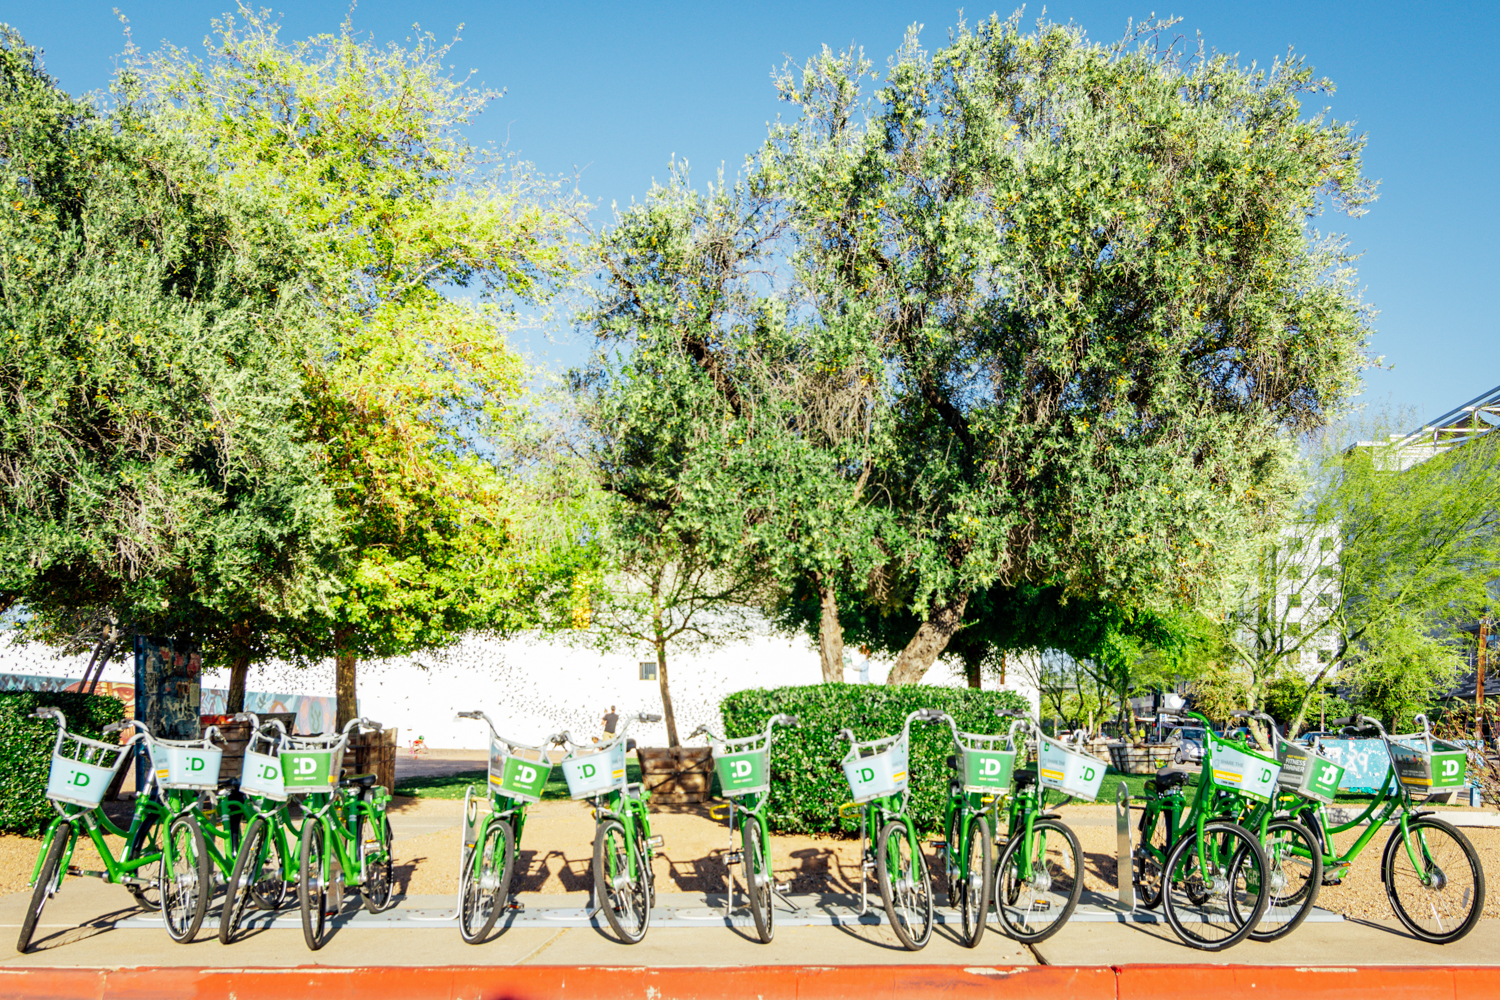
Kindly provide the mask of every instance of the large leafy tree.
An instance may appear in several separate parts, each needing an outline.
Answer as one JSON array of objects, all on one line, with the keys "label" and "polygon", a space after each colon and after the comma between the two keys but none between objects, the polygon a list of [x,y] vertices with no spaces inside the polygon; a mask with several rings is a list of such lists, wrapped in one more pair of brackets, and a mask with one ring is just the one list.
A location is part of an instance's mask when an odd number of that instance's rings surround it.
[{"label": "large leafy tree", "polygon": [[[456,81],[445,64],[451,51],[422,35],[410,47],[377,45],[345,22],[340,32],[286,43],[274,22],[244,9],[215,23],[215,39],[201,57],[176,47],[130,62],[125,79],[146,112],[202,151],[230,189],[264,192],[294,229],[313,264],[313,288],[335,335],[334,348],[308,366],[305,379],[316,402],[307,429],[327,452],[329,479],[344,515],[342,545],[353,560],[340,592],[308,614],[245,624],[247,633],[280,635],[284,649],[303,658],[336,658],[340,723],[355,714],[355,659],[450,643],[471,629],[507,629],[535,622],[537,604],[573,562],[567,547],[538,546],[531,517],[550,506],[532,495],[525,469],[512,468],[528,371],[506,339],[520,308],[540,306],[573,272],[570,234],[578,201],[525,167],[470,144],[462,130],[497,94]],[[567,520],[567,497],[549,508]]]},{"label": "large leafy tree", "polygon": [[127,108],[106,115],[69,96],[41,70],[36,53],[11,29],[0,26],[0,478],[0,607],[23,603],[30,635],[64,644],[95,640],[99,670],[129,630],[171,634],[248,616],[301,614],[320,601],[330,586],[339,521],[319,444],[307,432],[303,370],[330,342],[306,291],[308,259],[285,220],[255,197],[223,191],[200,158]]},{"label": "large leafy tree", "polygon": [[1094,45],[1075,27],[1043,24],[1026,33],[1015,18],[957,27],[945,49],[927,54],[913,31],[875,90],[865,91],[870,66],[857,55],[825,53],[780,80],[781,92],[802,114],[774,128],[763,159],[764,177],[780,192],[796,232],[799,275],[823,323],[861,331],[885,361],[884,377],[893,394],[893,457],[872,478],[889,511],[879,531],[888,562],[872,600],[896,596],[921,617],[889,678],[893,684],[917,680],[961,627],[971,595],[991,585],[1045,584],[1124,607],[1163,607],[1189,600],[1216,572],[1220,553],[1286,497],[1271,494],[1286,456],[1276,434],[1316,426],[1356,388],[1368,330],[1342,243],[1317,237],[1307,225],[1327,205],[1358,214],[1373,194],[1359,173],[1362,139],[1345,124],[1303,115],[1302,99],[1327,87],[1298,59],[1251,71],[1224,56],[1157,49],[1155,24],[1114,45]]}]

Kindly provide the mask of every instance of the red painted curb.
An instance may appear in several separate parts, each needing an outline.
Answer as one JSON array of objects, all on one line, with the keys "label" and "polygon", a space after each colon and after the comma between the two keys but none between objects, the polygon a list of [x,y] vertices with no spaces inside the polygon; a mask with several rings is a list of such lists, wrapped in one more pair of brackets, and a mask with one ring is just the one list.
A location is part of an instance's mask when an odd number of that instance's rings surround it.
[{"label": "red painted curb", "polygon": [[891,966],[690,968],[588,967],[388,967],[349,969],[310,966],[280,969],[126,968],[122,969],[0,968],[0,996],[10,1000],[131,1000],[166,997],[196,1000],[365,1000],[376,995],[398,1000],[606,1000],[634,997],[653,1000],[886,1000],[928,996],[990,998],[1055,997],[1059,1000],[1204,1000],[1293,1000],[1490,1000],[1500,996],[1500,968],[1422,967],[1289,967],[1181,965],[1101,967],[971,967]]}]

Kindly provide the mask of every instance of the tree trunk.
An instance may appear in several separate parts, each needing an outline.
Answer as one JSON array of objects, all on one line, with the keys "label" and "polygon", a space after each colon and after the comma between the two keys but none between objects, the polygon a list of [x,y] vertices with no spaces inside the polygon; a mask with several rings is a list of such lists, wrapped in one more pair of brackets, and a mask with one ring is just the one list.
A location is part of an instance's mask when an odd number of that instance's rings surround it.
[{"label": "tree trunk", "polygon": [[934,605],[926,620],[920,625],[915,635],[898,657],[887,680],[889,685],[917,684],[943,651],[961,624],[969,596],[965,595],[943,605]]},{"label": "tree trunk", "polygon": [[979,651],[967,651],[962,658],[964,664],[967,683],[969,688],[978,690],[982,688],[981,677],[981,668],[983,660],[983,654]]},{"label": "tree trunk", "polygon": [[831,575],[814,574],[814,580],[817,584],[821,608],[820,631],[820,655],[822,671],[823,683],[838,683],[844,681],[843,651],[844,647],[842,630],[839,618],[833,579]]},{"label": "tree trunk", "polygon": [[250,657],[243,652],[235,655],[231,661],[229,685],[226,702],[226,714],[232,715],[244,712],[248,671],[250,664]]},{"label": "tree trunk", "polygon": [[669,688],[668,671],[666,657],[666,639],[663,634],[662,619],[662,612],[655,593],[653,593],[653,640],[657,661],[657,674],[669,747],[674,748],[680,746],[675,720],[675,716]]},{"label": "tree trunk", "polygon": [[335,634],[336,656],[336,726],[340,730],[357,716],[356,657],[354,653],[343,648],[350,634],[349,630],[340,630]]}]

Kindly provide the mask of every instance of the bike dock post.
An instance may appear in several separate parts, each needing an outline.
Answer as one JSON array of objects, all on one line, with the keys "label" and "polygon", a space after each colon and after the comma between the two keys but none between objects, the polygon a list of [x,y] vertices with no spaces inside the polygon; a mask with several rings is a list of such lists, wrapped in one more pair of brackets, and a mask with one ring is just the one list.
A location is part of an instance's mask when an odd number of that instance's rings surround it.
[{"label": "bike dock post", "polygon": [[1132,914],[1135,909],[1135,897],[1133,883],[1133,863],[1130,824],[1130,797],[1127,785],[1123,780],[1117,784],[1116,809],[1117,845],[1117,885],[1119,905]]}]

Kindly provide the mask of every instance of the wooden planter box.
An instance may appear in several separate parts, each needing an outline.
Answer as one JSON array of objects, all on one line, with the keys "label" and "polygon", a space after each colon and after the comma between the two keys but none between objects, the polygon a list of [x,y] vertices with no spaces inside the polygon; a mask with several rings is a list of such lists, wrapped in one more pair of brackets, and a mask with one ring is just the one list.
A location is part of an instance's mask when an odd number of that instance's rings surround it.
[{"label": "wooden planter box", "polygon": [[1120,772],[1137,775],[1153,774],[1162,767],[1173,763],[1178,748],[1178,744],[1149,744],[1138,746],[1114,744],[1109,747],[1111,763]]},{"label": "wooden planter box", "polygon": [[378,782],[390,792],[394,793],[398,728],[388,728],[378,732],[351,733],[344,757],[343,767],[346,775],[373,773],[377,776]]},{"label": "wooden planter box", "polygon": [[674,748],[637,748],[636,752],[641,769],[643,785],[655,803],[681,804],[701,803],[709,798],[713,768],[711,747],[678,747]]}]

